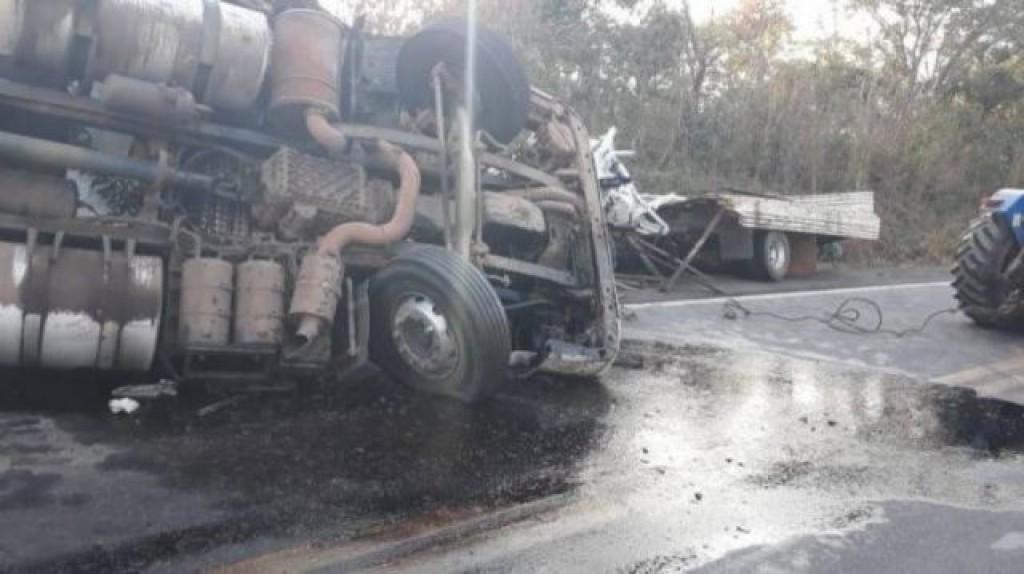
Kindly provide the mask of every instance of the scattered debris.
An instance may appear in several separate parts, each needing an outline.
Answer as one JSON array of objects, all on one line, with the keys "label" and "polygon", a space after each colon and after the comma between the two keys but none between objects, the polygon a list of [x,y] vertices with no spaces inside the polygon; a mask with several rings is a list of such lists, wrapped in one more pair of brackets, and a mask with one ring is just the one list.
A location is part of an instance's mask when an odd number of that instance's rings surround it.
[{"label": "scattered debris", "polygon": [[113,415],[121,415],[119,414],[129,415],[133,414],[139,410],[141,406],[139,402],[130,398],[122,398],[120,399],[113,399],[109,401],[109,409]]},{"label": "scattered debris", "polygon": [[154,384],[124,386],[114,389],[111,394],[116,399],[133,399],[139,401],[156,400],[162,398],[176,398],[178,394],[176,381],[162,380]]},{"label": "scattered debris", "polygon": [[203,418],[217,413],[228,408],[239,404],[253,395],[236,395],[213,403],[201,408],[197,412],[197,416]]}]

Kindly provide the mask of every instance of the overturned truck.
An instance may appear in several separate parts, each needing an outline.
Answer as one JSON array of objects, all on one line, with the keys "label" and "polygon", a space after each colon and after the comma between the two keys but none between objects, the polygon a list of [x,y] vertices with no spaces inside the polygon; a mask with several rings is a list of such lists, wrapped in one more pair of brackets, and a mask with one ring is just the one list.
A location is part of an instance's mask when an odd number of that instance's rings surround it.
[{"label": "overturned truck", "polygon": [[[573,111],[530,85],[511,48],[499,35],[455,21],[438,21],[410,38],[377,37],[318,8],[316,3],[135,0],[0,0],[0,367],[151,375],[242,390],[287,382],[338,377],[371,360],[396,379],[421,390],[469,401],[487,397],[511,374],[541,371],[587,376],[600,373],[614,360],[619,344],[619,316],[608,241],[587,131]],[[467,57],[467,36],[474,36],[476,49]]]}]

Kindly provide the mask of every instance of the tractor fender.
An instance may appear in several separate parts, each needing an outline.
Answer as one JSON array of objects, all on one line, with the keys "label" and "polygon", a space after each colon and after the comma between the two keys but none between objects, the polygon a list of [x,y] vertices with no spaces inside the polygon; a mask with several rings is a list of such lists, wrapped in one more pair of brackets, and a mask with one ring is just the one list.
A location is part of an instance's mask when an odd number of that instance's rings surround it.
[{"label": "tractor fender", "polygon": [[986,204],[986,208],[990,210],[993,217],[1002,225],[1011,230],[1019,245],[1024,245],[1024,189],[1003,189],[993,194]]}]

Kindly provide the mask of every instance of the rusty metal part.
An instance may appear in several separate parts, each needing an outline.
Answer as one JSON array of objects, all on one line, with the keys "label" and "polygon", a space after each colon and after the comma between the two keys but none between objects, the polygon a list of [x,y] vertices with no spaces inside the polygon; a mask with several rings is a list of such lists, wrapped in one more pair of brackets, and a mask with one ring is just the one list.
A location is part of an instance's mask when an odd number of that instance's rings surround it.
[{"label": "rusty metal part", "polygon": [[621,343],[621,310],[619,304],[612,260],[609,231],[605,223],[605,215],[593,155],[590,146],[590,137],[582,121],[575,112],[534,89],[533,101],[535,106],[560,116],[573,130],[577,152],[575,166],[579,174],[579,181],[585,202],[586,241],[578,242],[586,248],[577,248],[576,254],[589,256],[593,272],[587,283],[594,287],[595,295],[593,301],[596,314],[591,342],[593,347],[601,350],[591,363],[593,372],[600,372],[611,367],[618,353]]},{"label": "rusty metal part", "polygon": [[65,219],[74,217],[76,211],[77,195],[75,183],[67,179],[54,176],[16,170],[0,169],[0,212],[27,217],[52,218]]},{"label": "rusty metal part", "polygon": [[327,116],[327,112],[318,108],[311,107],[306,110],[305,114],[307,130],[314,141],[328,150],[334,155],[341,155],[347,147],[348,140],[340,127],[332,126]]},{"label": "rusty metal part", "polygon": [[368,179],[365,168],[361,164],[342,160],[332,161],[325,158],[302,153],[289,148],[283,148],[261,165],[261,179],[264,191],[264,202],[255,211],[261,229],[276,229],[284,238],[301,239],[313,239],[346,222],[359,221],[377,224],[387,221],[394,211],[395,193],[391,182],[381,179]]},{"label": "rusty metal part", "polygon": [[216,188],[216,179],[207,176],[185,172],[157,164],[110,155],[80,147],[6,132],[0,132],[0,157],[17,162],[23,162],[39,167],[62,169],[79,169],[105,175],[131,178],[153,183],[165,182],[186,188],[210,191]]},{"label": "rusty metal part", "polygon": [[163,303],[163,263],[159,258],[134,255],[134,243],[128,242],[116,250],[108,239],[101,251],[62,247],[60,234],[50,246],[36,243],[37,234],[30,234],[28,244],[0,242],[0,365],[60,369],[87,369],[144,372],[151,367],[156,350]]},{"label": "rusty metal part", "polygon": [[519,190],[514,190],[506,193],[536,202],[550,201],[570,204],[582,214],[585,208],[584,202],[582,197],[563,188],[558,188],[547,187],[543,188],[538,188]]},{"label": "rusty metal part", "polygon": [[88,66],[89,80],[101,80],[112,74],[124,75],[141,80],[193,88],[204,61],[210,69],[204,93],[197,94],[204,103],[221,109],[242,110],[253,104],[259,96],[266,72],[271,42],[269,25],[264,14],[215,1],[214,10],[206,7],[211,3],[196,0],[185,2],[169,2],[161,0],[105,0],[97,5],[95,17],[95,54]]},{"label": "rusty metal part", "polygon": [[541,138],[543,142],[556,157],[572,158],[576,152],[576,146],[571,128],[562,122],[555,120],[550,120],[544,124],[541,133]]},{"label": "rusty metal part", "polygon": [[421,175],[415,160],[401,149],[384,142],[379,142],[378,149],[381,158],[399,174],[401,182],[396,207],[390,221],[379,226],[360,222],[342,224],[335,228],[319,240],[318,253],[327,256],[338,257],[347,246],[354,244],[377,246],[384,246],[400,241],[409,233],[414,219],[417,201],[421,186]]},{"label": "rusty metal part", "polygon": [[152,83],[118,75],[111,75],[104,82],[96,86],[98,97],[109,109],[120,112],[145,116],[170,125],[193,122],[199,119],[200,110],[191,92],[183,88]]},{"label": "rusty metal part", "polygon": [[540,206],[525,199],[498,192],[483,192],[484,216],[484,223],[507,227],[541,235],[546,233],[547,226]]},{"label": "rusty metal part", "polygon": [[248,261],[237,266],[237,274],[234,321],[234,343],[244,345],[279,345],[283,342],[285,313],[285,284],[286,274],[283,265],[270,261]]},{"label": "rusty metal part", "polygon": [[100,81],[111,75],[123,75],[140,80],[195,88],[201,75],[204,79],[199,99],[204,103],[220,109],[242,110],[252,105],[259,96],[266,73],[271,42],[269,25],[264,14],[217,0],[197,0],[174,2],[163,0],[105,0],[101,2],[77,2],[70,0],[0,0],[0,58],[7,51],[18,76],[32,82],[58,86],[70,80]]},{"label": "rusty metal part", "polygon": [[269,108],[272,121],[280,130],[291,132],[306,131],[306,110],[311,107],[323,111],[331,119],[339,117],[341,64],[344,60],[344,26],[327,13],[315,10],[293,9],[281,13],[274,19],[274,40],[271,62],[271,97]]},{"label": "rusty metal part", "polygon": [[609,355],[617,355],[606,350],[591,348],[556,340],[551,340],[546,343],[544,351],[544,358],[540,367],[542,371],[582,377],[593,377],[599,375],[607,368],[605,364]]},{"label": "rusty metal part", "polygon": [[298,326],[296,333],[299,340],[305,343],[312,342],[323,332],[325,327],[334,321],[341,292],[344,269],[340,259],[336,256],[313,253],[304,257],[296,283],[288,315]]},{"label": "rusty metal part", "polygon": [[207,346],[225,346],[229,344],[232,314],[232,295],[234,287],[234,267],[228,262],[218,259],[205,258],[187,260],[183,267],[181,290],[179,336],[179,344],[186,346],[194,345]]},{"label": "rusty metal part", "polygon": [[261,12],[220,2],[220,24],[214,58],[208,63],[210,67],[208,81],[204,92],[196,94],[204,104],[218,109],[243,110],[253,105],[260,95],[269,67],[272,38],[272,33],[266,16]]},{"label": "rusty metal part", "polygon": [[563,215],[570,218],[574,218],[578,216],[579,212],[573,204],[559,201],[539,201],[535,203],[540,209],[546,213]]}]

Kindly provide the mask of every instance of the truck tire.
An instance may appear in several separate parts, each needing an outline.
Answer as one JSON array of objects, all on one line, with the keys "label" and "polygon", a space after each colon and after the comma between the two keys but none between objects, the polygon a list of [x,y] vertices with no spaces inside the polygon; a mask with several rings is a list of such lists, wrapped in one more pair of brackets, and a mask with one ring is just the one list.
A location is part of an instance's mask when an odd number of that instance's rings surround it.
[{"label": "truck tire", "polygon": [[392,261],[373,278],[371,286],[371,357],[376,364],[398,381],[422,392],[454,398],[464,402],[474,402],[492,396],[506,379],[510,354],[510,337],[506,314],[499,298],[482,272],[453,253],[439,247],[422,245],[410,249]]},{"label": "truck tire", "polygon": [[1017,330],[1024,328],[1024,309],[1017,291],[1003,273],[1021,250],[1011,231],[988,215],[974,221],[960,242],[956,252],[956,263],[953,268],[955,296],[962,311],[976,323],[984,327]]},{"label": "truck tire", "polygon": [[[505,38],[496,32],[482,27],[478,29],[477,88],[478,102],[477,119],[479,127],[487,132],[499,142],[510,143],[527,124],[531,93],[531,86],[523,66],[512,47]],[[443,63],[458,71],[465,68],[466,20],[448,19],[431,24],[405,42],[398,56],[396,78],[400,100],[407,109],[433,109],[434,97],[431,75],[436,64]]]},{"label": "truck tire", "polygon": [[754,256],[751,262],[751,271],[754,277],[764,280],[777,282],[781,281],[787,276],[792,260],[792,249],[788,238],[785,233],[777,231],[757,231],[754,235]]}]

